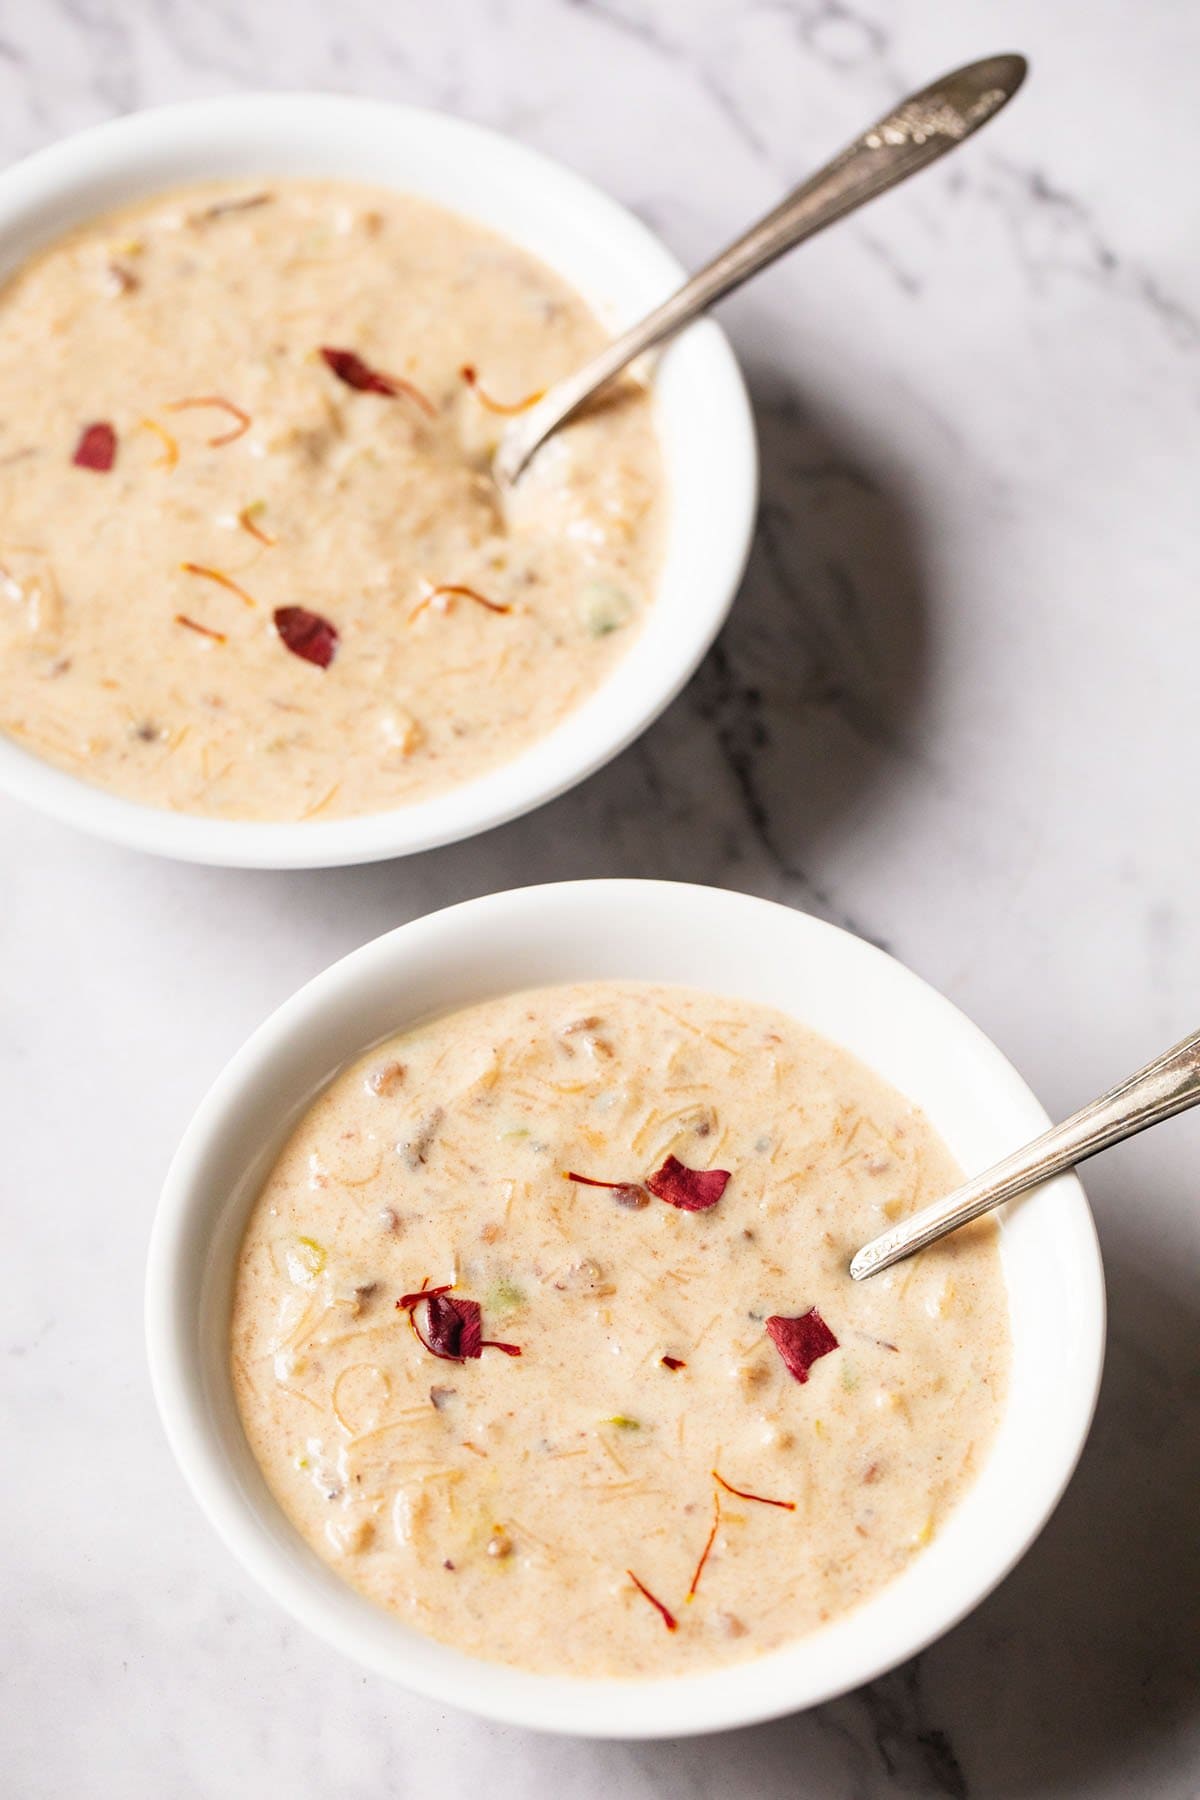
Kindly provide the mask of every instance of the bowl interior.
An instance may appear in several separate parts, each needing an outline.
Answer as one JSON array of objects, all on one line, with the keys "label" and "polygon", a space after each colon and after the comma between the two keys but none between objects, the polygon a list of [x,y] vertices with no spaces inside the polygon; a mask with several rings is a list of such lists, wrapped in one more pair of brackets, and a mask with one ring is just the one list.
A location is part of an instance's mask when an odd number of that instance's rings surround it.
[{"label": "bowl interior", "polygon": [[[662,353],[654,379],[655,410],[670,504],[662,578],[645,626],[608,681],[551,734],[499,768],[442,796],[364,818],[298,824],[208,820],[141,806],[88,786],[0,737],[0,784],[67,821],[140,848],[195,860],[256,867],[326,866],[406,853],[457,839],[517,815],[573,785],[625,746],[683,687],[725,617],[741,574],[753,525],[758,480],[753,428],[743,383],[727,343],[717,326],[703,321]],[[180,184],[219,176],[341,178],[409,190],[474,218],[543,258],[579,290],[614,332],[649,310],[682,280],[681,266],[632,215],[575,174],[510,140],[448,116],[357,99],[318,95],[260,95],[198,102],[129,116],[67,140],[0,175],[0,279],[68,227],[122,203]]]},{"label": "bowl interior", "polygon": [[1078,1457],[1094,1406],[1103,1349],[1103,1285],[1094,1231],[1079,1181],[1065,1175],[999,1215],[1013,1338],[1010,1396],[995,1442],[978,1479],[930,1546],[891,1585],[850,1614],[775,1654],[710,1674],[656,1682],[584,1681],[535,1676],[476,1661],[419,1636],[351,1591],[299,1541],[271,1499],[241,1433],[226,1358],[234,1259],[248,1210],[297,1115],[337,1068],[375,1040],[425,1016],[521,987],[605,976],[676,982],[780,1007],[855,1053],[923,1108],[965,1170],[976,1171],[1044,1128],[1047,1116],[1001,1054],[951,1005],[883,952],[808,916],[738,894],[660,883],[615,881],[527,889],[470,902],[403,927],[350,956],[301,990],[254,1035],[205,1099],[173,1163],[154,1228],[147,1293],[150,1360],[161,1411],[176,1454],[210,1519],[256,1578],[296,1616],[365,1665],[430,1695],[515,1723],[591,1735],[662,1736],[715,1729],[792,1711],[853,1687],[909,1656],[960,1617],[1000,1579],[1044,1524]]}]

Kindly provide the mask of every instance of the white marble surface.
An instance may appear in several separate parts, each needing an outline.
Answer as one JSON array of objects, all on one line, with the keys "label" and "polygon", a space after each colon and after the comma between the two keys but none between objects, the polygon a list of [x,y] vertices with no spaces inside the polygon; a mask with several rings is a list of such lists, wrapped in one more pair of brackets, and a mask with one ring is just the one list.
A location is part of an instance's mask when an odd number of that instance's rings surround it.
[{"label": "white marble surface", "polygon": [[11,158],[118,110],[242,86],[335,87],[451,108],[567,159],[633,206],[687,259],[705,253],[904,89],[973,54],[1021,47],[1035,63],[1027,93],[972,146],[764,278],[725,310],[756,392],[766,470],[759,547],[732,621],[692,688],[633,751],[547,811],[475,842],[388,867],[275,877],[172,867],[101,847],[9,806],[0,807],[4,1261],[3,1699],[0,1788],[11,1799],[487,1795],[487,1800],[1059,1795],[1179,1800],[1199,1793],[1197,1251],[1199,1124],[1185,1118],[1103,1160],[1089,1178],[1112,1283],[1111,1355],[1093,1441],[1061,1510],[1024,1564],[972,1619],[909,1667],[815,1714],[708,1741],[635,1747],[557,1741],[483,1725],[367,1679],[288,1622],[245,1581],[208,1532],[167,1455],[149,1397],[139,1328],[143,1254],[158,1181],[190,1108],[247,1031],[300,981],[366,938],[429,907],[519,881],[614,872],[700,878],[786,898],[879,939],[968,1008],[1060,1112],[1199,1023],[1196,930],[1196,404],[1200,384],[1195,95],[1200,15],[1169,0],[993,0],[967,8],[910,0],[265,0],[30,0],[0,12],[0,155]]}]

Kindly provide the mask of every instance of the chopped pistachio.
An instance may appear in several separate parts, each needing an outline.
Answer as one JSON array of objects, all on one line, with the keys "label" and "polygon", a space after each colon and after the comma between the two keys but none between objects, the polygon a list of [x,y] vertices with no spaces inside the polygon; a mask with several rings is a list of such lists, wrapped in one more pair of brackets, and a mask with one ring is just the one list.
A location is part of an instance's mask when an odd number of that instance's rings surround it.
[{"label": "chopped pistachio", "polygon": [[628,621],[632,613],[632,602],[624,590],[609,582],[596,581],[587,583],[583,591],[583,616],[589,634],[596,639],[620,630]]},{"label": "chopped pistachio", "polygon": [[512,1280],[502,1277],[495,1282],[487,1293],[487,1310],[504,1313],[511,1312],[525,1303],[526,1295]]}]

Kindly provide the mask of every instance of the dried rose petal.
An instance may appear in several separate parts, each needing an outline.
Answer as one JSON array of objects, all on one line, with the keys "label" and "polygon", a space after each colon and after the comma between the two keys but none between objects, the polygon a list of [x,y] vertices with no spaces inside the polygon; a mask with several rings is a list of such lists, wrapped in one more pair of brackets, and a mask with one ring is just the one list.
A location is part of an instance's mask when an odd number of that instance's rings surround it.
[{"label": "dried rose petal", "polygon": [[676,1371],[687,1366],[685,1361],[671,1355],[663,1355],[660,1359],[660,1363],[672,1372]]},{"label": "dried rose petal", "polygon": [[295,655],[324,669],[328,667],[334,658],[339,638],[337,628],[323,617],[299,606],[289,606],[276,609],[273,615],[273,623],[285,647]]},{"label": "dried rose petal", "polygon": [[696,1212],[708,1210],[720,1201],[730,1178],[730,1172],[722,1170],[694,1170],[687,1167],[671,1154],[659,1170],[647,1178],[645,1185],[657,1197],[681,1210]]},{"label": "dried rose petal", "polygon": [[320,353],[326,364],[338,379],[357,391],[375,393],[391,397],[404,395],[411,399],[430,417],[436,416],[436,409],[426,396],[415,385],[400,377],[387,374],[374,369],[352,350],[321,346]]},{"label": "dried rose petal", "polygon": [[427,1302],[426,1329],[429,1345],[438,1356],[451,1360],[478,1359],[482,1354],[482,1317],[480,1303],[447,1295],[436,1295]]},{"label": "dried rose petal", "polygon": [[[446,1288],[434,1288],[404,1295],[396,1303],[398,1309],[408,1311],[415,1331],[427,1350],[440,1359],[461,1362],[480,1358],[484,1347],[496,1347],[511,1356],[521,1355],[520,1347],[492,1340],[483,1340],[481,1305],[475,1301],[450,1295]],[[426,1331],[422,1332],[416,1321],[415,1310],[423,1301],[426,1306]]]},{"label": "dried rose petal", "polygon": [[320,354],[327,365],[338,378],[356,390],[374,392],[390,395],[394,393],[394,387],[389,378],[374,370],[353,351],[322,346]]},{"label": "dried rose petal", "polygon": [[765,1327],[789,1372],[800,1383],[806,1383],[812,1363],[839,1347],[838,1340],[814,1306],[806,1314],[793,1318],[774,1315],[766,1320]]},{"label": "dried rose petal", "polygon": [[72,459],[75,465],[99,472],[109,472],[112,468],[116,457],[117,439],[113,426],[104,420],[87,425],[83,428]]}]

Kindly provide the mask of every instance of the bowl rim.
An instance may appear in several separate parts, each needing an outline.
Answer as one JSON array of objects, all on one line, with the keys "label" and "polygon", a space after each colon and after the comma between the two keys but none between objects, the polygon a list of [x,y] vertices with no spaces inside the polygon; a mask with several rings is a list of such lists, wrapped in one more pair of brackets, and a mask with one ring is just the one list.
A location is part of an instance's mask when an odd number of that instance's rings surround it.
[{"label": "bowl rim", "polygon": [[[195,1276],[197,1217],[237,1213],[226,1272],[231,1271],[247,1203],[211,1191],[213,1157],[248,1127],[235,1114],[276,1077],[283,1060],[348,1003],[390,985],[398,997],[428,980],[453,988],[458,958],[483,954],[470,947],[508,934],[535,968],[546,936],[604,917],[626,924],[657,909],[660,931],[695,940],[695,933],[735,932],[793,942],[809,956],[851,972],[855,1005],[905,1007],[905,1033],[916,1019],[944,1040],[943,1061],[964,1064],[987,1081],[987,1115],[1001,1118],[1001,1131],[1042,1129],[1048,1117],[1015,1069],[978,1027],[924,980],[877,947],[806,913],[734,891],[681,883],[616,879],[548,884],[493,893],[412,920],[343,957],[301,987],[252,1033],[202,1099],[170,1166],[152,1227],[146,1273],[145,1328],[152,1387],[167,1439],[202,1511],[248,1574],[286,1611],[359,1664],[418,1693],[501,1722],[570,1735],[634,1739],[692,1735],[757,1723],[822,1703],[883,1674],[943,1635],[984,1599],[1020,1559],[1051,1516],[1077,1464],[1094,1412],[1103,1364],[1106,1297],[1098,1241],[1082,1186],[1073,1173],[1058,1178],[1001,1213],[1002,1253],[1010,1235],[1041,1233],[1041,1249],[1067,1243],[1069,1279],[1076,1285],[1062,1303],[1071,1348],[1059,1367],[1049,1450],[1040,1465],[1021,1466],[1019,1487],[1004,1491],[998,1532],[970,1523],[970,1560],[936,1565],[971,1571],[961,1590],[937,1592],[934,1562],[976,1491],[988,1487],[987,1462],[936,1538],[900,1575],[851,1612],[776,1652],[707,1673],[634,1681],[537,1675],[470,1658],[411,1632],[322,1567],[328,1580],[321,1592],[270,1535],[223,1448],[202,1365],[201,1302],[183,1298]],[[345,1058],[340,1055],[316,1080],[290,1072],[283,1086],[290,1096],[272,1131],[275,1145]],[[905,1583],[900,1627],[874,1631],[882,1601]],[[485,989],[494,994],[540,983],[520,970]],[[603,970],[631,952],[615,931]],[[397,1003],[398,1029],[430,1011]],[[745,984],[722,987],[717,950],[712,981],[690,984],[743,993]],[[253,1196],[276,1151],[272,1148],[248,1192]],[[440,1010],[470,1002],[455,994]],[[914,1593],[925,1611],[909,1617]],[[788,1682],[792,1664],[808,1678]]]},{"label": "bowl rim", "polygon": [[[740,369],[723,331],[708,318],[692,326],[660,352],[653,389],[658,420],[689,407],[703,425],[720,504],[700,506],[699,453],[688,469],[696,500],[687,517],[711,537],[685,605],[672,606],[672,632],[654,639],[653,662],[642,660],[647,629],[670,583],[661,580],[638,636],[599,687],[547,734],[507,761],[445,792],[392,809],[335,820],[289,821],[228,820],[177,812],[127,799],[47,762],[0,732],[0,791],[69,825],[129,848],[220,867],[327,868],[412,854],[476,835],[546,804],[603,767],[647,729],[688,683],[728,615],[750,552],[758,500],[758,453],[750,402]],[[518,232],[485,216],[505,183],[516,211],[538,208],[576,258],[585,231],[624,301],[606,307],[616,325],[633,319],[684,280],[686,271],[655,234],[626,207],[564,163],[491,128],[432,109],[338,93],[295,91],[227,94],[144,109],[80,130],[0,171],[0,264],[4,278],[71,224],[133,199],[217,175],[272,172],[287,157],[287,175],[367,181],[423,194],[520,242]],[[370,142],[409,166],[346,176],[340,166]],[[461,198],[459,172],[472,168],[484,199],[477,213]],[[231,141],[248,146],[242,164],[228,165]],[[683,538],[668,519],[668,561]],[[679,470],[667,461],[668,507]],[[540,243],[534,252],[557,268],[555,256]]]}]

